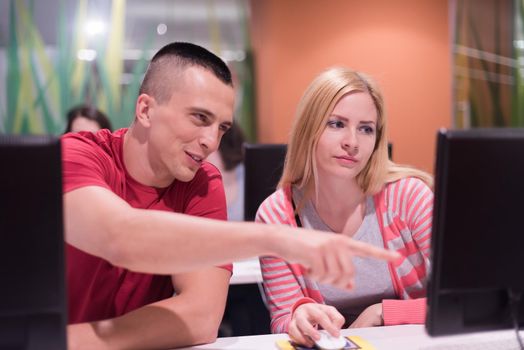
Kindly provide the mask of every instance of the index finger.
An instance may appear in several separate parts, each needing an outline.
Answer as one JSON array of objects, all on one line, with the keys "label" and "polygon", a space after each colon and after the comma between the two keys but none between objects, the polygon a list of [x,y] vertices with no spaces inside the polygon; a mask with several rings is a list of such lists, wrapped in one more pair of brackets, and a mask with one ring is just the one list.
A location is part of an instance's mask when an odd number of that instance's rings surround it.
[{"label": "index finger", "polygon": [[354,255],[361,257],[370,257],[377,258],[382,260],[393,261],[398,259],[402,257],[402,255],[396,251],[388,250],[381,248],[359,241],[354,240],[350,242],[353,249]]},{"label": "index finger", "polygon": [[344,324],[345,320],[344,316],[338,311],[335,307],[326,305],[325,310],[327,316],[331,319],[332,323],[336,328],[335,330],[333,329],[327,331],[331,334],[335,336],[339,336],[340,335],[338,331],[341,329]]},{"label": "index finger", "polygon": [[323,309],[321,313],[317,316],[316,320],[320,326],[330,334],[335,337],[338,337],[340,334],[340,330],[341,326],[339,321],[332,319],[331,315],[329,314],[328,313],[326,309]]}]

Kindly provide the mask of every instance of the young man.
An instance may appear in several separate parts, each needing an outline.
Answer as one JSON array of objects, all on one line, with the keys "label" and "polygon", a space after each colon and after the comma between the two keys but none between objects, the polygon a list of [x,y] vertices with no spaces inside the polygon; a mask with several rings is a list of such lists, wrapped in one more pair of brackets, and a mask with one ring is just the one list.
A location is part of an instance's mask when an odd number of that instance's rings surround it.
[{"label": "young man", "polygon": [[230,266],[211,267],[251,256],[274,254],[305,265],[312,276],[326,283],[347,287],[353,275],[351,256],[362,255],[388,259],[396,258],[395,254],[341,237],[326,237],[313,232],[304,232],[299,239],[283,231],[298,230],[285,227],[218,221],[226,218],[225,198],[220,175],[215,168],[204,161],[208,155],[217,149],[221,138],[232,123],[234,95],[229,69],[219,58],[201,47],[186,43],[173,43],[162,48],[153,58],[144,78],[136,105],[135,122],[128,128],[111,133],[103,130],[97,133],[67,134],[63,139],[64,195],[66,238],[68,244],[69,323],[68,330],[69,348],[169,348],[214,341],[223,312],[231,270]]}]

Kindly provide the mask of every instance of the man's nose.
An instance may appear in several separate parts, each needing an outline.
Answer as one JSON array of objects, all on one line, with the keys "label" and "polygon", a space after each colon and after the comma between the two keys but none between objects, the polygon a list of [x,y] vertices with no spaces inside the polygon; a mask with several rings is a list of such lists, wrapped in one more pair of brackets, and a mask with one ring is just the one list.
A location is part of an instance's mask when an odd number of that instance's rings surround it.
[{"label": "man's nose", "polygon": [[210,126],[210,127],[204,129],[200,139],[200,145],[204,148],[210,152],[213,152],[217,150],[219,145],[220,139],[218,128],[217,128]]}]

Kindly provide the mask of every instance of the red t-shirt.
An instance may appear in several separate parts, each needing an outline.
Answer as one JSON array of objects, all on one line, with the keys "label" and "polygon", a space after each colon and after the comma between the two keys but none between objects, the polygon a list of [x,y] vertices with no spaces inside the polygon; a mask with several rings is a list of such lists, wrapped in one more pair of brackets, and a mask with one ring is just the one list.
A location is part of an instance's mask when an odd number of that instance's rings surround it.
[{"label": "red t-shirt", "polygon": [[[95,134],[89,133],[66,134],[62,138],[63,168],[63,179],[64,193],[89,185],[96,185],[109,189],[135,208],[151,209],[170,211],[223,220],[227,218],[225,197],[220,172],[209,163],[204,163],[190,182],[174,181],[169,187],[160,189],[140,184],[127,173],[123,160],[123,139],[127,129],[121,129],[112,133],[107,130],[102,130]],[[153,302],[171,297],[174,292],[170,276],[137,273],[117,267],[102,259],[84,252],[68,244],[66,244],[69,311],[69,323],[87,322],[116,317]],[[223,267],[231,271],[231,264]]]}]

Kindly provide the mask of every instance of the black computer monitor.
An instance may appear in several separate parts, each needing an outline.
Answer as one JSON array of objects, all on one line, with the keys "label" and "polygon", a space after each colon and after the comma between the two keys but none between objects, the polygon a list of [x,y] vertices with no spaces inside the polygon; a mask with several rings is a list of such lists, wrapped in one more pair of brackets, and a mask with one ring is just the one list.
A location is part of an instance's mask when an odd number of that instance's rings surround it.
[{"label": "black computer monitor", "polygon": [[18,136],[0,135],[0,202],[0,349],[66,349],[66,306],[63,225],[62,201],[61,158],[59,139],[45,136]]},{"label": "black computer monitor", "polygon": [[439,130],[437,141],[434,211],[431,250],[431,269],[428,286],[426,329],[430,335],[441,335],[510,328],[524,323],[524,300],[517,306],[516,298],[524,291],[524,175],[524,129],[473,129],[455,131]]},{"label": "black computer monitor", "polygon": [[282,174],[287,148],[287,144],[244,144],[245,156],[244,164],[245,166],[244,203],[244,221],[253,221],[259,206],[266,198],[274,192]]}]

